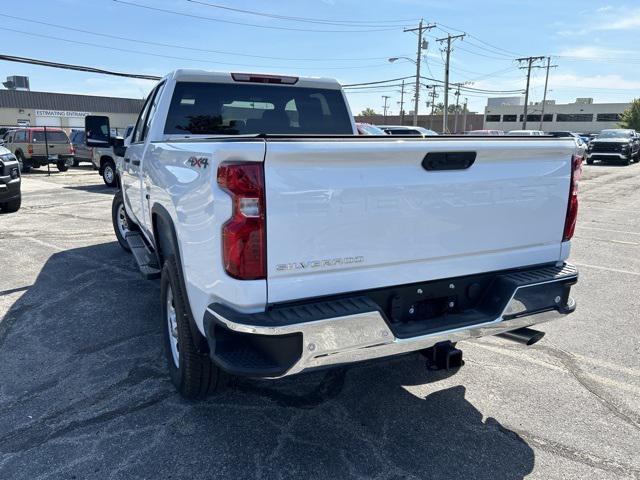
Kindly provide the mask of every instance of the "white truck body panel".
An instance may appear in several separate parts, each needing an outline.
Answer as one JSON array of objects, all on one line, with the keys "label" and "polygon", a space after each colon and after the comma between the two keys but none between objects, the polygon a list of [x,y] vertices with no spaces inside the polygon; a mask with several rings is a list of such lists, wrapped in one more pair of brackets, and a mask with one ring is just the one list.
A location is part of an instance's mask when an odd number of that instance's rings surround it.
[{"label": "white truck body panel", "polygon": [[[561,244],[567,205],[573,143],[565,141],[481,140],[440,139],[429,141],[315,141],[268,141],[265,164],[267,217],[268,299],[270,303],[498,270],[562,260]],[[420,166],[425,154],[433,151],[477,151],[477,160],[466,170],[426,171]]]}]

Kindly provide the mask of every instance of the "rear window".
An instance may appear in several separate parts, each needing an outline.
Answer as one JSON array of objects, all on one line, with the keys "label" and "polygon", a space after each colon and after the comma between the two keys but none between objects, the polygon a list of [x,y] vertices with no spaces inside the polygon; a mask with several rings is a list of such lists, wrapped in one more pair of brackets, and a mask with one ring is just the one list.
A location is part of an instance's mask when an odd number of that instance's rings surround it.
[{"label": "rear window", "polygon": [[353,134],[350,118],[341,92],[337,90],[261,85],[215,84],[191,82],[178,82],[175,88],[165,126],[164,134],[210,134],[233,135],[266,133],[283,134]]},{"label": "rear window", "polygon": [[[46,141],[53,143],[68,143],[69,140],[66,134],[62,131],[46,131]],[[45,141],[45,131],[36,130],[38,131],[33,131],[31,135],[32,141],[41,142]]]}]

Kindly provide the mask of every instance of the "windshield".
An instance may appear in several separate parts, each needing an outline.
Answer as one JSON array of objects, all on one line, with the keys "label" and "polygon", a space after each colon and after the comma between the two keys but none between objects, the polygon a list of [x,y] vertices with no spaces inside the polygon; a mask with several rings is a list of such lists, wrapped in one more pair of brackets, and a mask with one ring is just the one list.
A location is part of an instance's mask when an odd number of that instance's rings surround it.
[{"label": "windshield", "polygon": [[[46,135],[46,141],[50,143],[68,143],[69,141],[67,135],[62,131],[51,131],[47,130]],[[32,141],[39,142],[45,142],[45,132],[42,130],[37,130],[32,132]]]},{"label": "windshield", "polygon": [[178,82],[175,88],[168,114],[164,134],[210,134],[233,135],[269,133],[277,134],[353,134],[352,125],[341,90],[261,85],[219,84],[188,82]]},{"label": "windshield", "polygon": [[629,138],[633,136],[632,132],[627,130],[603,130],[598,137],[599,138]]}]

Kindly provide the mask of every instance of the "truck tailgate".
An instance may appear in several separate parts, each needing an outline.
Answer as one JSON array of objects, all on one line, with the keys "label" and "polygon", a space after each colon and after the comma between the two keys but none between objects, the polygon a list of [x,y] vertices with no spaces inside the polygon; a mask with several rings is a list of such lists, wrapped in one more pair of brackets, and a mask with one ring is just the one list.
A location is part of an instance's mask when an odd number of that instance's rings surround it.
[{"label": "truck tailgate", "polygon": [[[268,139],[265,160],[267,223],[268,301],[272,303],[319,296],[472,274],[551,262],[559,260],[569,191],[571,159],[576,147],[572,141],[551,139],[440,139],[423,140],[373,139],[368,141],[347,139]],[[476,152],[475,161],[469,168],[428,170],[421,166],[428,152]]]}]

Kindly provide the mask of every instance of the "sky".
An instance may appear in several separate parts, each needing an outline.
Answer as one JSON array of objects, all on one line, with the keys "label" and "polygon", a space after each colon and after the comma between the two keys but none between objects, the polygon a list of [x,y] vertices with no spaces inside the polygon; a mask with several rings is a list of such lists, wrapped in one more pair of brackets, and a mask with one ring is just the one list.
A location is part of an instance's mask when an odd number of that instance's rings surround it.
[{"label": "sky", "polygon": [[[391,57],[417,58],[417,36],[403,30],[417,26],[420,19],[437,26],[426,32],[427,49],[423,51],[422,75],[424,84],[441,85],[444,79],[444,56],[439,38],[465,33],[466,37],[454,41],[451,56],[451,82],[468,82],[460,97],[461,104],[466,97],[470,110],[483,112],[488,97],[511,96],[497,92],[524,89],[526,73],[515,59],[530,56],[552,56],[547,98],[565,104],[579,97],[593,97],[595,102],[628,102],[640,93],[640,1],[615,2],[580,0],[456,0],[388,0],[382,1],[338,0],[21,0],[19,8],[0,10],[0,53],[140,74],[163,76],[175,68],[274,73],[337,78],[343,84],[374,82],[415,75],[415,65],[409,60],[387,61]],[[9,75],[29,75],[32,90],[122,97],[143,98],[155,83],[150,81],[115,77],[0,61],[0,80]],[[388,96],[389,114],[399,113],[400,89],[398,80],[375,88],[348,89],[348,97],[354,115],[367,107],[382,112],[383,96]],[[542,101],[546,69],[533,68],[529,101]],[[427,113],[428,90],[421,88],[420,113]],[[413,80],[407,79],[404,102],[410,102],[414,91]],[[436,103],[443,101],[443,89],[438,87]]]}]

